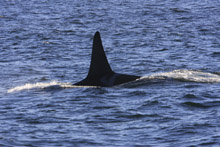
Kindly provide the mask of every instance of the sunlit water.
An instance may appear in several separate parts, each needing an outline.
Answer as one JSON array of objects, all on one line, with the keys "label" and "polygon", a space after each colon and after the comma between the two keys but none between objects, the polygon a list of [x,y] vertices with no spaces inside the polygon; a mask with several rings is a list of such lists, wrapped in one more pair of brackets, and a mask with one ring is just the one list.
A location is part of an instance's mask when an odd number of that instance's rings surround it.
[{"label": "sunlit water", "polygon": [[[6,0],[0,2],[0,89],[0,146],[87,146],[220,146],[220,140],[220,25],[220,2],[216,0],[187,1],[145,1],[141,0],[133,1],[126,0],[112,1],[39,1],[24,1]],[[142,76],[137,80],[129,83],[108,88],[71,85],[81,80],[86,76],[89,68],[93,35],[96,31],[100,31],[106,53],[113,70],[117,72]]]}]

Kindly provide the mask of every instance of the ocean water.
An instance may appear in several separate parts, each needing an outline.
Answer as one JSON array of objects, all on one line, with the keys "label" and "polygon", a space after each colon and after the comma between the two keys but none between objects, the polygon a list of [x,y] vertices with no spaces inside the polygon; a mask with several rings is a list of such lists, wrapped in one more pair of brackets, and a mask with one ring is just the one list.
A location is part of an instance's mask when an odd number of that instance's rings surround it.
[{"label": "ocean water", "polygon": [[[90,146],[182,146],[186,147],[201,146],[220,146],[220,8],[220,0],[197,0],[193,1],[185,0],[151,0],[147,1],[141,0],[108,0],[104,1],[48,0],[37,1],[33,0],[2,0],[0,4],[0,118],[0,146],[7,147],[45,147],[63,146],[67,147]],[[81,80],[86,76],[89,68],[93,36],[96,31],[100,31],[104,48],[112,69],[116,72],[142,76],[139,80],[129,83],[109,88],[97,87],[79,87],[71,85]]]}]

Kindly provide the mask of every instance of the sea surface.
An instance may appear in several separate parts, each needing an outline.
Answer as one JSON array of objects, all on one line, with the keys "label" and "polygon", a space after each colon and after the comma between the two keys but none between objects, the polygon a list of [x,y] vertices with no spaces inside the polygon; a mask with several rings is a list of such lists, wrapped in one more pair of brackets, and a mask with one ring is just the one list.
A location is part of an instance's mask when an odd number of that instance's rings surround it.
[{"label": "sea surface", "polygon": [[[65,147],[104,146],[113,147],[118,146],[125,147],[129,146],[162,147],[195,147],[200,146],[220,147],[220,4],[219,0],[117,0],[106,0],[102,1],[80,0],[0,0],[0,147]],[[111,66],[115,72],[142,76],[139,80],[129,83],[109,88],[97,87],[79,87],[71,85],[86,77],[90,63],[93,36],[96,31],[100,31],[105,51]]]}]

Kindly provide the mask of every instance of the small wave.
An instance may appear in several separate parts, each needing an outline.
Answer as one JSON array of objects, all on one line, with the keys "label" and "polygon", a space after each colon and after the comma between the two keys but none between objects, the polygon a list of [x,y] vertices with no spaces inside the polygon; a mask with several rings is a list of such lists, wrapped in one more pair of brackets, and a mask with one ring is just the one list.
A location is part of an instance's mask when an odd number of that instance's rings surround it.
[{"label": "small wave", "polygon": [[35,84],[28,83],[24,85],[15,87],[8,90],[7,92],[9,93],[16,92],[20,91],[33,89],[38,88],[43,89],[52,87],[67,88],[76,88],[83,87],[88,88],[86,87],[91,87],[91,88],[95,86],[77,86],[70,83],[66,83],[54,81],[50,81],[52,82],[44,83],[39,82],[37,83],[33,83]]},{"label": "small wave", "polygon": [[220,76],[216,74],[199,71],[189,70],[173,70],[175,71],[161,73],[157,73],[149,76],[145,76],[140,79],[165,79],[169,78],[177,80],[192,82],[196,82],[209,83],[220,83]]},{"label": "small wave", "polygon": [[183,102],[182,105],[188,107],[206,108],[215,107],[219,107],[220,105],[220,101],[216,101],[204,102],[192,102],[188,101],[190,102]]}]

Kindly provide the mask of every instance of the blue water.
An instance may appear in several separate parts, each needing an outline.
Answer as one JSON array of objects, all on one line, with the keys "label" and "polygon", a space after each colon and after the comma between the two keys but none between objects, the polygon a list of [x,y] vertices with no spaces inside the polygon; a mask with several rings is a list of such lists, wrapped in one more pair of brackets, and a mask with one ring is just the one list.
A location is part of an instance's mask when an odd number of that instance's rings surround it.
[{"label": "blue water", "polygon": [[[63,146],[67,147],[78,146],[220,146],[220,4],[219,0],[197,0],[193,1],[185,0],[150,1],[138,0],[118,0],[94,1],[56,0],[52,1],[46,0],[39,1],[31,0],[2,0],[0,4],[0,117],[0,146],[21,146],[42,147]],[[70,84],[81,81],[87,74],[90,62],[93,35],[96,31],[100,31],[106,53],[112,69],[116,72],[143,76],[140,80],[130,83],[110,88],[90,87],[75,87]]]}]

